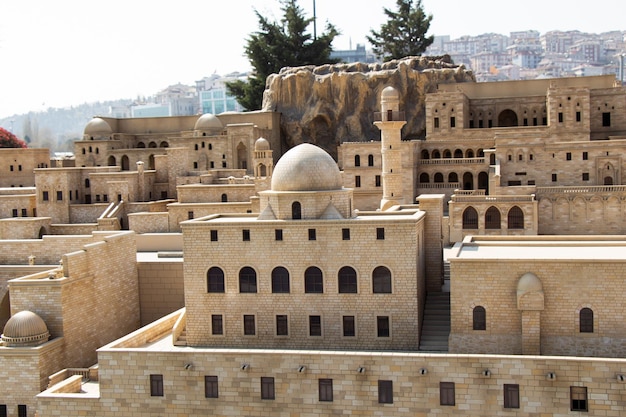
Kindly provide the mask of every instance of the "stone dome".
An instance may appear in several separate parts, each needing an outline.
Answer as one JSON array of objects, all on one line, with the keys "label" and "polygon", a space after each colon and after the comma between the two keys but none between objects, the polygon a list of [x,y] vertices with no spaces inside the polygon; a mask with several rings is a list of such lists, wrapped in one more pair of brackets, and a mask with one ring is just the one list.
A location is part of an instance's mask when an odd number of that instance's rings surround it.
[{"label": "stone dome", "polygon": [[194,130],[209,131],[221,132],[223,129],[223,125],[221,121],[213,114],[208,113],[204,114],[198,118],[195,125]]},{"label": "stone dome", "polygon": [[543,291],[542,284],[538,277],[534,274],[529,272],[523,275],[518,281],[517,290],[519,292],[538,292]]},{"label": "stone dome", "polygon": [[270,145],[268,141],[264,138],[260,137],[262,138],[257,139],[255,143],[254,150],[257,151],[263,151],[270,150]]},{"label": "stone dome", "polygon": [[312,144],[304,143],[294,147],[284,154],[277,163],[273,171],[271,187],[272,191],[320,191],[337,190],[342,188],[342,179],[338,166],[331,156],[324,150]]},{"label": "stone dome", "polygon": [[36,346],[47,341],[49,337],[48,329],[44,321],[36,314],[30,311],[21,311],[11,317],[6,324],[1,339],[7,346],[12,347]]},{"label": "stone dome", "polygon": [[399,94],[397,90],[393,87],[391,86],[387,86],[382,90],[381,97],[382,100],[398,100],[399,98]]},{"label": "stone dome", "polygon": [[106,121],[99,117],[95,117],[89,121],[85,127],[84,131],[84,135],[91,136],[107,136],[111,134],[112,130],[110,126]]}]

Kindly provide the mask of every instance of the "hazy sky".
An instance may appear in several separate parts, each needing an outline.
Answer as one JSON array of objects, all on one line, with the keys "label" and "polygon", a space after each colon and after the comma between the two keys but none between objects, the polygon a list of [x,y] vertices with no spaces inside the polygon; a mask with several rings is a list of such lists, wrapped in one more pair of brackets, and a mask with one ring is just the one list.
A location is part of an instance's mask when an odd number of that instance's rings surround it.
[{"label": "hazy sky", "polygon": [[[183,0],[169,1],[141,0],[54,0],[0,0],[0,118],[16,114],[95,101],[151,95],[171,84],[179,82],[192,85],[195,81],[215,72],[222,75],[235,71],[246,72],[250,67],[243,53],[245,39],[258,28],[254,7],[264,16],[281,17],[278,0]],[[596,33],[626,29],[624,0],[595,0],[586,7],[570,0],[527,0],[516,2],[496,0],[422,0],[424,10],[433,15],[429,34],[459,36],[494,32],[508,35],[512,31],[534,29],[543,33],[550,30],[578,30]],[[333,43],[334,49],[346,49],[359,43],[366,43],[365,34],[386,22],[383,7],[395,9],[395,0],[316,0],[317,24],[318,33],[322,32],[327,21],[331,22],[343,33]],[[312,16],[313,0],[299,0],[307,16]]]}]

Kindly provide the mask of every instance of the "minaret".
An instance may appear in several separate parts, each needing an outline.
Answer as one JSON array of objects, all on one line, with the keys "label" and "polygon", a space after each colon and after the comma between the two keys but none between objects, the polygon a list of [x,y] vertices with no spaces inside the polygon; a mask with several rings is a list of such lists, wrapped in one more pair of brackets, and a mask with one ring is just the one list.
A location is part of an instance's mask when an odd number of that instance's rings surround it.
[{"label": "minaret", "polygon": [[404,113],[399,112],[399,95],[395,88],[389,86],[383,89],[381,96],[381,114],[380,121],[375,121],[374,124],[381,132],[382,174],[383,196],[380,205],[380,210],[386,210],[392,206],[405,203],[402,193],[403,186],[402,167],[401,130],[406,123]]}]

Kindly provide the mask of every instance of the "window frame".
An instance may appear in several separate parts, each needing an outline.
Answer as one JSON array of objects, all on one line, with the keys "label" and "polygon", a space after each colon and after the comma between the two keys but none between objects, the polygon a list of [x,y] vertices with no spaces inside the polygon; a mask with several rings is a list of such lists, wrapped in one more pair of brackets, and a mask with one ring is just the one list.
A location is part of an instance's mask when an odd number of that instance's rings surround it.
[{"label": "window frame", "polygon": [[28,417],[28,409],[27,405],[23,404],[18,404],[17,409],[18,413],[18,417]]},{"label": "window frame", "polygon": [[343,294],[354,294],[358,293],[358,275],[355,269],[349,266],[344,266],[339,269],[338,274],[338,293]]},{"label": "window frame", "polygon": [[[305,284],[305,294],[324,294],[324,286],[323,273],[321,269],[315,266],[311,266],[306,269],[304,274]],[[319,275],[316,273],[319,272]]]},{"label": "window frame", "polygon": [[257,274],[253,267],[245,266],[240,269],[238,276],[239,286],[239,293],[257,293],[258,291]]},{"label": "window frame", "polygon": [[281,314],[275,316],[275,335],[278,336],[289,336],[289,330],[288,315]]},{"label": "window frame", "polygon": [[243,335],[246,336],[256,336],[256,318],[254,314],[244,314],[243,317]]},{"label": "window frame", "polygon": [[588,307],[583,307],[579,312],[579,333],[594,333],[594,313],[592,309]]},{"label": "window frame", "polygon": [[149,378],[150,384],[150,397],[164,397],[163,380],[163,374],[150,374]]},{"label": "window frame", "polygon": [[321,337],[323,336],[323,332],[322,319],[321,315],[309,315],[309,329],[308,336],[311,337]]},{"label": "window frame", "polygon": [[260,377],[261,393],[261,399],[266,400],[275,400],[275,382],[274,377]]},{"label": "window frame", "polygon": [[311,241],[315,241],[317,240],[316,235],[316,229],[314,228],[309,228],[308,231],[308,240]]},{"label": "window frame", "polygon": [[445,382],[443,381],[439,383],[440,393],[440,405],[445,406],[455,406],[455,382]]},{"label": "window frame", "polygon": [[479,305],[474,307],[472,311],[472,329],[475,331],[486,331],[486,309],[482,306]]},{"label": "window frame", "polygon": [[[372,293],[377,294],[391,294],[393,290],[392,285],[392,278],[391,271],[386,266],[378,265],[372,272]],[[384,270],[389,273],[383,276],[376,272],[384,269]]]},{"label": "window frame", "polygon": [[588,392],[587,387],[582,386],[570,386],[570,411],[588,411]]},{"label": "window frame", "polygon": [[205,382],[205,398],[219,398],[219,387],[218,376],[207,376],[206,374],[204,378]]},{"label": "window frame", "polygon": [[378,404],[393,404],[393,380],[378,380]]},{"label": "window frame", "polygon": [[320,402],[333,402],[333,380],[329,378],[318,378],[318,392],[319,396],[318,398]]},{"label": "window frame", "polygon": [[383,227],[379,227],[377,228],[376,229],[376,239],[379,240],[385,240],[385,228]]},{"label": "window frame", "polygon": [[283,229],[275,229],[275,241],[283,241]]},{"label": "window frame", "polygon": [[353,315],[342,315],[342,333],[343,337],[356,337],[356,317]]},{"label": "window frame", "polygon": [[[391,338],[391,321],[389,316],[376,316],[376,320],[377,338]],[[381,326],[381,324],[382,323],[385,325]]]},{"label": "window frame", "polygon": [[212,314],[211,317],[211,334],[214,336],[223,336],[224,334],[224,328],[223,315],[219,314]]},{"label": "window frame", "polygon": [[[206,276],[207,278],[207,293],[225,293],[225,275],[222,269],[218,267],[214,266],[208,269]],[[221,276],[215,275],[218,271]]]},{"label": "window frame", "polygon": [[504,384],[503,389],[503,404],[504,408],[515,409],[520,409],[519,392],[519,384]]},{"label": "window frame", "polygon": [[284,266],[278,266],[272,269],[271,278],[272,294],[279,294],[290,293],[290,276],[289,271]]}]

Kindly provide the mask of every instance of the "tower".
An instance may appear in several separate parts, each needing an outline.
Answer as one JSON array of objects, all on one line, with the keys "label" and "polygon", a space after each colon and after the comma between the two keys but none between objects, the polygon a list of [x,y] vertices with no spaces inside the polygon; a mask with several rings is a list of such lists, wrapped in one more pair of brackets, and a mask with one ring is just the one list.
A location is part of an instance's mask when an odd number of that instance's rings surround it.
[{"label": "tower", "polygon": [[406,123],[404,113],[399,111],[399,95],[395,88],[389,86],[384,88],[381,94],[381,110],[380,117],[375,118],[374,124],[381,132],[382,174],[383,196],[380,205],[380,210],[385,210],[394,205],[405,203],[402,193],[403,186],[402,181],[402,161],[401,138],[401,129]]}]

